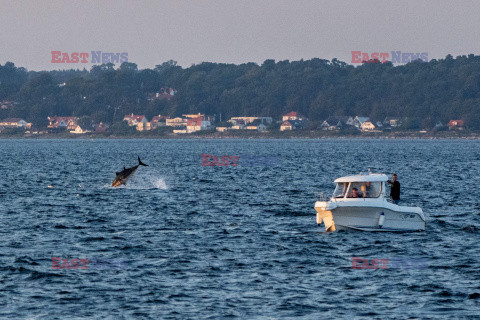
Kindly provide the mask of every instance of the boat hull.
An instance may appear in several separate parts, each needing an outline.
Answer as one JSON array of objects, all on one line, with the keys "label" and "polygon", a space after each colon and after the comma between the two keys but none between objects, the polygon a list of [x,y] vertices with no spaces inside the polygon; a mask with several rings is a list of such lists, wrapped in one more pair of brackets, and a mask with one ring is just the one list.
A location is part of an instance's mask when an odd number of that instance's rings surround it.
[{"label": "boat hull", "polygon": [[[349,230],[386,232],[384,231],[399,232],[420,231],[425,230],[425,219],[421,209],[413,207],[405,207],[394,205],[390,205],[392,208],[377,206],[337,206],[328,211],[328,206],[316,206],[317,216],[317,224],[324,223],[326,231],[332,231],[348,229]],[[383,212],[384,218],[381,218]]]}]

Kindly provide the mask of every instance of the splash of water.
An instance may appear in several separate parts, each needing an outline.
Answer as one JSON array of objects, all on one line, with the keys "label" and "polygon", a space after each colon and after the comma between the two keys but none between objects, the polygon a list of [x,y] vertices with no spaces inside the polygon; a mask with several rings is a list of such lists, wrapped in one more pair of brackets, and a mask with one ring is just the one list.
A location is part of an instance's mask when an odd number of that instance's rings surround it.
[{"label": "splash of water", "polygon": [[166,190],[167,186],[163,178],[152,176],[144,176],[138,175],[140,176],[136,176],[128,182],[126,188],[131,189],[157,189]]},{"label": "splash of water", "polygon": [[168,189],[166,184],[164,180],[165,179],[152,177],[152,184],[155,188],[164,190]]},{"label": "splash of water", "polygon": [[116,188],[136,189],[140,190],[147,189],[154,189],[167,190],[168,188],[166,183],[164,179],[159,177],[149,176],[135,176],[127,182],[126,186],[122,185],[117,187],[112,187],[110,183],[103,186],[109,188],[118,189]]}]

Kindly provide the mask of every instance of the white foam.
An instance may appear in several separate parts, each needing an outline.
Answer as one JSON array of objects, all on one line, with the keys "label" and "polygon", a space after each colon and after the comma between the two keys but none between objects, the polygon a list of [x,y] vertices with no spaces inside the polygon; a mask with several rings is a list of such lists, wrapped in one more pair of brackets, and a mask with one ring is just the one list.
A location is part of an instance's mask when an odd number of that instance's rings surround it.
[{"label": "white foam", "polygon": [[112,187],[111,184],[107,184],[103,185],[104,188],[115,189],[120,189],[118,188],[127,189],[139,189],[137,190],[154,189],[167,190],[168,187],[164,179],[160,177],[141,175],[136,175],[129,179],[126,185],[121,185],[117,187]]},{"label": "white foam", "polygon": [[150,176],[143,175],[139,175],[131,178],[127,183],[126,188],[129,189],[159,189],[164,190],[168,189],[168,188],[163,178],[149,175]]},{"label": "white foam", "polygon": [[157,180],[153,182],[153,184],[157,189],[161,189],[164,190],[168,189],[166,184],[164,180],[165,179],[159,178],[157,179],[155,179]]}]

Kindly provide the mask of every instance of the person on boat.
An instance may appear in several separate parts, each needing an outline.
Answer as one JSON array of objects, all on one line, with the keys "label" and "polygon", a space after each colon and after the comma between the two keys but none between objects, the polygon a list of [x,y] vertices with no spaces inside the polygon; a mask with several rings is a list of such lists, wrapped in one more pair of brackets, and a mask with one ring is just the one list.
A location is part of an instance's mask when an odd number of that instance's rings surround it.
[{"label": "person on boat", "polygon": [[387,183],[391,184],[391,191],[390,193],[391,199],[394,204],[398,204],[400,200],[400,184],[397,180],[397,174],[393,174],[392,179],[393,180],[388,180]]},{"label": "person on boat", "polygon": [[371,193],[371,182],[367,182],[364,184],[362,184],[361,189],[361,195],[365,198],[366,198],[370,197]]},{"label": "person on boat", "polygon": [[362,197],[361,194],[358,193],[358,189],[357,188],[353,188],[351,194],[350,193],[350,198],[360,198]]}]

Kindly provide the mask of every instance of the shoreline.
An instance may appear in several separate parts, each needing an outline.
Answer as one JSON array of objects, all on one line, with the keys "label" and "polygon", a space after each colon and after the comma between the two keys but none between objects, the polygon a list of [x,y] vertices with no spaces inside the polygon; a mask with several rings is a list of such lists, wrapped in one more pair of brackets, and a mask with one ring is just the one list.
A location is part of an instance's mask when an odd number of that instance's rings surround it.
[{"label": "shoreline", "polygon": [[136,139],[183,140],[190,139],[194,140],[198,139],[219,140],[225,139],[232,140],[250,139],[267,140],[285,140],[294,139],[311,140],[334,139],[370,139],[393,140],[480,140],[480,133],[472,132],[454,132],[448,131],[432,133],[404,132],[398,132],[385,134],[379,133],[363,133],[349,134],[333,132],[309,131],[311,132],[286,132],[278,133],[244,132],[237,134],[228,134],[216,132],[212,133],[188,134],[166,134],[160,135],[147,132],[145,133],[129,134],[125,135],[119,134],[85,134],[75,135],[68,133],[33,135],[5,135],[0,134],[0,140],[10,140],[14,139],[19,140],[64,140],[69,139],[76,140],[99,139],[117,140],[124,139]]}]

